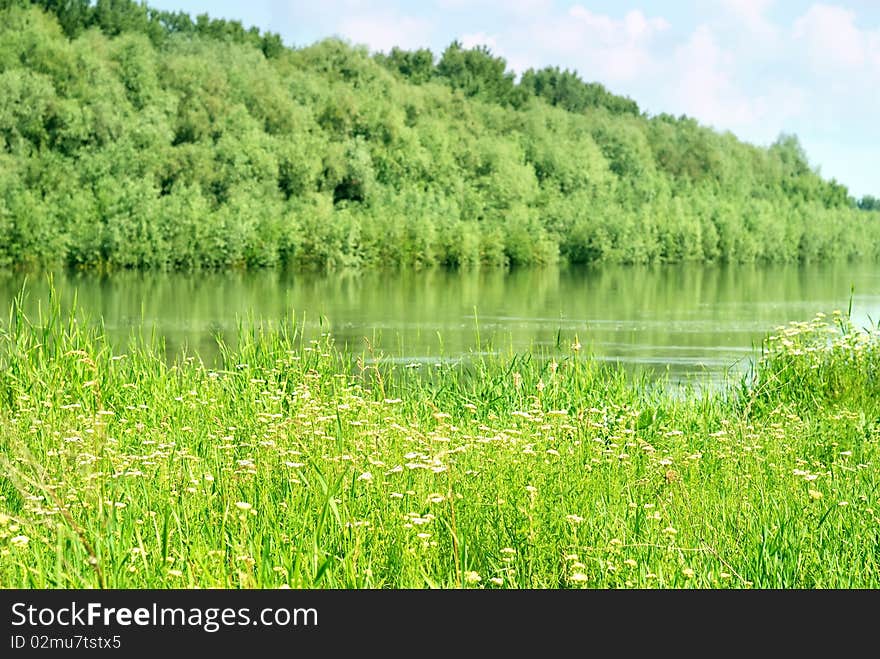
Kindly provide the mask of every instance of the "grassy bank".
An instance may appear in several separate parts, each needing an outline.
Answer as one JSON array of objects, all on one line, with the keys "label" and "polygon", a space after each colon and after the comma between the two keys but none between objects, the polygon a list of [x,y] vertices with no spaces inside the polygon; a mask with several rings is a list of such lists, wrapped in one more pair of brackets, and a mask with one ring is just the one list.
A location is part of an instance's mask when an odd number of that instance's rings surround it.
[{"label": "grassy bank", "polygon": [[577,343],[543,361],[526,356],[485,358],[463,372],[447,366],[396,367],[379,355],[344,355],[329,340],[305,342],[294,327],[270,331],[244,326],[237,349],[224,349],[224,367],[211,371],[192,357],[170,364],[159,345],[144,339],[114,353],[101,330],[65,318],[56,308],[37,322],[13,312],[0,331],[0,585],[7,587],[500,587],[879,587],[880,526],[880,346],[877,335],[853,329],[842,315],[783,328],[771,339],[750,383],[699,397],[677,396],[592,361]]}]

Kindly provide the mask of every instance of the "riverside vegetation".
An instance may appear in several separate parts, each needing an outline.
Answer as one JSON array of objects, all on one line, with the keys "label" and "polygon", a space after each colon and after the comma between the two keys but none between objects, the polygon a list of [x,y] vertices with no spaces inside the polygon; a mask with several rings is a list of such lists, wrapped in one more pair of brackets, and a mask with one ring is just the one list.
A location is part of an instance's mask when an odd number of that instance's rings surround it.
[{"label": "riverside vegetation", "polygon": [[[854,327],[843,313],[777,328],[748,376],[700,393],[677,391],[593,359],[575,334],[540,352],[499,354],[479,340],[466,364],[405,363],[367,343],[360,353],[336,345],[329,333],[310,341],[296,323],[243,322],[229,345],[218,339],[218,363],[167,351],[160,340],[137,333],[124,348],[103,328],[52,295],[41,313],[28,315],[21,295],[0,326],[0,587],[50,588],[311,587],[611,588],[879,587],[880,497],[880,332]],[[845,187],[813,170],[793,135],[761,149],[683,117],[647,116],[634,102],[558,68],[525,72],[518,82],[488,50],[452,44],[438,59],[427,50],[375,53],[332,39],[299,49],[234,22],[153,10],[129,0],[0,0],[0,266],[185,269],[275,266],[318,267],[524,265],[556,262],[793,261],[877,256],[880,249],[880,204],[873,196],[854,201]]]},{"label": "riverside vegetation", "polygon": [[345,354],[327,336],[308,342],[291,322],[270,327],[242,323],[236,348],[221,345],[222,362],[215,369],[184,355],[170,361],[158,341],[134,336],[126,350],[114,350],[100,327],[61,313],[56,302],[35,321],[24,316],[20,299],[0,331],[0,580],[5,587],[465,587],[494,588],[651,587],[751,588],[880,587],[880,332],[853,328],[845,313],[780,328],[769,339],[751,377],[699,396],[681,396],[646,381],[632,387],[620,369],[592,361],[577,340],[542,358],[477,353],[468,366],[401,365],[366,346],[362,354]]},{"label": "riverside vegetation", "polygon": [[0,0],[0,266],[55,265],[119,268],[211,268],[292,265],[298,267],[518,265],[558,262],[789,261],[876,256],[880,247],[880,204],[871,196],[857,202],[840,183],[823,179],[810,165],[795,136],[784,135],[768,149],[750,145],[684,117],[648,116],[632,101],[558,68],[525,71],[519,82],[487,48],[466,49],[454,42],[437,58],[427,49],[374,54],[332,38],[307,47],[285,48],[278,36],[228,21],[155,10],[129,0]]}]

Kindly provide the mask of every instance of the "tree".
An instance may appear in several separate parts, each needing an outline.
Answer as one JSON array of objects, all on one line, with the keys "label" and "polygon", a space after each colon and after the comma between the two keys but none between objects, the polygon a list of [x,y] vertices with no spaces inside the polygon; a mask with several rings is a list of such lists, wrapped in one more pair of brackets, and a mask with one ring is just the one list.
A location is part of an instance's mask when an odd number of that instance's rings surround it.
[{"label": "tree", "polygon": [[571,112],[580,113],[592,108],[604,108],[613,114],[624,114],[639,115],[639,107],[632,99],[611,94],[601,84],[584,82],[575,72],[567,70],[562,71],[557,67],[547,67],[540,70],[529,69],[524,73],[519,86],[530,94],[544,99],[552,105],[561,107]]},{"label": "tree", "polygon": [[514,80],[514,73],[506,71],[506,61],[500,57],[495,57],[487,46],[481,45],[465,50],[459,41],[454,41],[445,50],[436,68],[436,75],[447,82],[451,87],[462,90],[466,97],[475,97],[503,104],[515,104],[520,98]]},{"label": "tree", "polygon": [[146,5],[138,4],[129,0],[97,0],[92,15],[92,21],[106,34],[113,36],[126,32],[137,32],[148,33],[149,23]]},{"label": "tree", "polygon": [[75,38],[87,27],[92,24],[93,11],[91,0],[39,0],[38,4],[56,15],[66,35],[70,38]]},{"label": "tree", "polygon": [[415,84],[421,84],[430,80],[434,73],[434,57],[432,52],[425,48],[412,51],[407,51],[394,46],[388,55],[380,53],[376,55],[376,60],[385,67],[403,76],[406,80]]},{"label": "tree", "polygon": [[793,134],[782,133],[769,149],[769,153],[781,162],[785,175],[791,177],[795,177],[809,174],[811,171],[806,154],[797,136]]},{"label": "tree", "polygon": [[870,195],[864,195],[857,203],[858,208],[865,211],[880,210],[880,198],[875,197]]},{"label": "tree", "polygon": [[641,115],[634,102],[558,67],[527,71],[518,86],[505,61],[483,46],[467,49],[455,41],[437,62],[429,49],[370,55],[368,48],[332,38],[300,49],[286,48],[279,37],[232,21],[155,10],[133,0],[0,0],[0,265],[56,264],[142,268],[265,267],[282,261],[311,266],[538,264],[557,260],[641,263],[697,259],[736,261],[809,259],[880,255],[880,221],[865,211],[879,208],[877,198],[850,199],[846,187],[812,169],[796,136],[782,135],[770,149],[747,144],[683,117]]}]

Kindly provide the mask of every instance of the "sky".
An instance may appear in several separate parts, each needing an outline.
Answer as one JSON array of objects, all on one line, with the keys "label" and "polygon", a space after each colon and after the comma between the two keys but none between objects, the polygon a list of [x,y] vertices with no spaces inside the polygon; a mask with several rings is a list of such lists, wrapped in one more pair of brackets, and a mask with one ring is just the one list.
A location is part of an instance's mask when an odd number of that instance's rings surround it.
[{"label": "sky", "polygon": [[813,167],[847,185],[854,196],[880,195],[880,0],[653,0],[424,0],[416,3],[397,0],[148,0],[149,6],[235,20],[279,33],[287,45],[300,47],[333,35],[378,51],[430,47],[437,56],[456,38],[466,46],[485,45],[507,60],[509,68],[519,74],[531,67],[556,66],[576,70],[583,79],[603,83],[610,91],[631,97],[647,113],[688,114],[707,126],[729,131],[749,142],[768,146],[783,132],[797,134]]}]

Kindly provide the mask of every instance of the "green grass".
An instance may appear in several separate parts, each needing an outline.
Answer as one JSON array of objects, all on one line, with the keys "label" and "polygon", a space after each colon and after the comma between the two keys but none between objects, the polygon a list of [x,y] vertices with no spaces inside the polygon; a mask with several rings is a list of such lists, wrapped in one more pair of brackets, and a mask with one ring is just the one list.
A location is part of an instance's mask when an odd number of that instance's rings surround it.
[{"label": "green grass", "polygon": [[45,317],[30,321],[14,308],[0,335],[0,586],[33,588],[311,587],[644,588],[879,588],[880,504],[880,342],[877,334],[853,329],[842,315],[783,328],[769,340],[751,378],[702,395],[676,395],[646,380],[635,382],[568,345],[543,359],[528,355],[476,358],[466,369],[429,365],[409,369],[373,353],[343,354],[328,337],[307,342],[292,324],[271,330],[243,324],[236,349],[222,347],[222,364],[214,370],[191,356],[170,361],[155,340],[136,339],[123,351],[113,349],[101,329],[51,306]]}]

